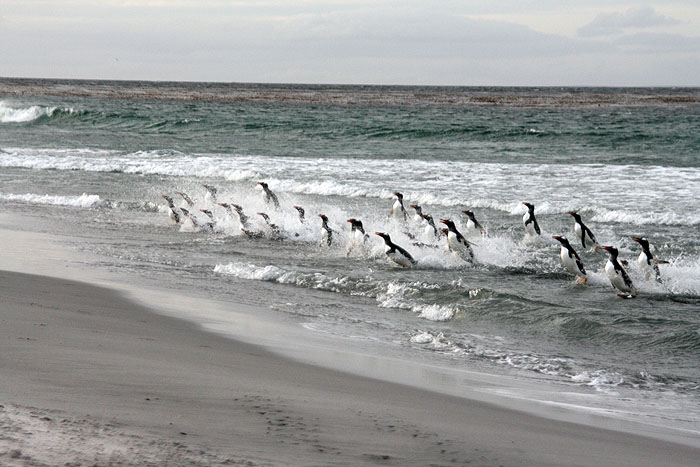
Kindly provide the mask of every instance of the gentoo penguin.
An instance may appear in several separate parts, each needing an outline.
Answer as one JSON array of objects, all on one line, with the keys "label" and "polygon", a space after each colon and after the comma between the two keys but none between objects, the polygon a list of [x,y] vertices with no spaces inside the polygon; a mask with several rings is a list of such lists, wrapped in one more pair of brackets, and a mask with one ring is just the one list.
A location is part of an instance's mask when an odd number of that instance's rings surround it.
[{"label": "gentoo penguin", "polygon": [[210,221],[203,224],[202,225],[204,230],[213,232],[214,230],[215,220],[213,214],[210,210],[204,209],[199,210],[206,215],[207,215],[210,220]]},{"label": "gentoo penguin", "polygon": [[321,245],[325,245],[330,246],[333,244],[333,234],[337,232],[331,228],[328,224],[328,218],[323,213],[318,216],[322,219],[321,241]]},{"label": "gentoo penguin", "polygon": [[430,241],[441,238],[443,234],[441,231],[443,229],[438,229],[435,224],[432,216],[426,214],[422,214],[421,218],[425,220],[426,224],[424,231],[424,236]]},{"label": "gentoo penguin", "polygon": [[631,280],[618,260],[618,250],[611,246],[602,246],[601,248],[609,252],[610,256],[605,265],[605,271],[613,287],[623,292],[625,294],[618,294],[624,298],[629,298],[636,296],[637,292]]},{"label": "gentoo penguin", "polygon": [[541,231],[537,221],[534,213],[535,207],[533,204],[526,202],[521,203],[528,208],[528,212],[524,214],[523,219],[523,223],[527,234],[533,237],[541,235]]},{"label": "gentoo penguin", "polygon": [[581,242],[583,248],[587,248],[587,242],[597,250],[598,248],[597,242],[594,235],[590,229],[584,224],[579,214],[573,211],[569,211],[568,214],[572,216],[575,220],[574,229],[576,236]]},{"label": "gentoo penguin", "polygon": [[262,212],[258,212],[257,214],[263,218],[269,230],[272,237],[275,238],[279,238],[283,235],[282,234],[281,230],[276,224],[272,223],[269,217],[266,213]]},{"label": "gentoo penguin", "polygon": [[351,228],[347,252],[348,256],[356,247],[363,247],[370,236],[365,232],[363,225],[361,221],[353,218],[347,220],[347,222],[351,224]]},{"label": "gentoo penguin", "polygon": [[269,189],[267,182],[257,182],[262,187],[263,191],[263,198],[267,204],[272,204],[278,210],[280,206],[277,196]]},{"label": "gentoo penguin", "polygon": [[403,222],[407,221],[407,213],[403,203],[403,194],[399,192],[393,192],[396,199],[393,204],[389,215],[390,217]]},{"label": "gentoo penguin", "polygon": [[467,234],[473,236],[477,234],[477,233],[482,236],[486,236],[487,235],[486,231],[482,225],[478,222],[473,212],[469,210],[463,210],[462,213],[466,215],[467,219],[466,226]]},{"label": "gentoo penguin", "polygon": [[202,187],[204,187],[207,191],[204,198],[205,203],[210,204],[216,204],[217,202],[217,188],[211,185],[203,184]]},{"label": "gentoo penguin", "polygon": [[[181,212],[182,212],[186,219],[189,219],[194,231],[208,231],[210,230],[208,225],[200,223],[193,214],[192,214],[185,208],[180,208]],[[183,220],[183,227],[181,227],[181,232],[184,227],[185,229],[185,224]]]},{"label": "gentoo penguin", "polygon": [[466,239],[457,229],[453,221],[449,219],[441,219],[440,222],[446,225],[448,230],[447,237],[447,250],[454,252],[466,261],[474,262],[474,254],[469,243]]},{"label": "gentoo penguin", "polygon": [[579,256],[571,246],[567,238],[560,236],[553,236],[552,238],[560,242],[561,246],[560,255],[561,262],[565,269],[575,275],[577,284],[583,282],[583,285],[587,285],[587,274],[583,264]]},{"label": "gentoo penguin", "polygon": [[170,196],[166,195],[162,195],[162,196],[166,201],[168,205],[168,214],[170,218],[171,219],[177,224],[179,224],[181,220],[180,214],[177,212],[177,208],[174,205],[173,199]]},{"label": "gentoo penguin", "polygon": [[413,266],[418,263],[413,258],[406,250],[392,242],[389,234],[379,232],[375,232],[375,234],[383,238],[385,245],[385,253],[388,258],[395,263],[405,268]]},{"label": "gentoo penguin", "polygon": [[294,208],[295,209],[297,210],[300,223],[303,224],[307,223],[306,222],[305,215],[305,210],[300,206],[295,205]]},{"label": "gentoo penguin", "polygon": [[420,205],[414,204],[412,204],[409,206],[415,210],[414,219],[413,217],[414,222],[418,225],[422,225],[423,224],[423,220],[422,215],[423,215],[422,208]]},{"label": "gentoo penguin", "polygon": [[239,221],[243,229],[249,229],[250,227],[249,217],[244,213],[242,206],[232,203],[230,205],[236,213],[238,215]]},{"label": "gentoo penguin", "polygon": [[661,260],[658,260],[654,258],[650,250],[650,245],[648,241],[645,237],[633,237],[632,240],[640,244],[642,248],[642,251],[637,260],[640,267],[644,273],[647,280],[651,279],[653,273],[657,282],[662,283],[660,271],[658,265],[660,263],[664,264],[669,262]]},{"label": "gentoo penguin", "polygon": [[193,207],[195,203],[186,193],[180,191],[176,191],[178,192],[174,192],[183,198],[183,205],[181,206],[186,207],[184,206],[191,208]]}]

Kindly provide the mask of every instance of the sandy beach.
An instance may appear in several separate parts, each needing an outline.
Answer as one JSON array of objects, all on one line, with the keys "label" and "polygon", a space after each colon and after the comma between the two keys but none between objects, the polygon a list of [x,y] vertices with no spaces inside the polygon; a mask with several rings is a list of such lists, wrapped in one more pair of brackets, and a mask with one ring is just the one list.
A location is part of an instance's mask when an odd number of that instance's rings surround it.
[{"label": "sandy beach", "polygon": [[[0,465],[342,465],[694,465],[700,455],[700,449],[687,436],[677,442],[582,424],[542,417],[503,406],[337,371],[292,360],[260,347],[202,330],[199,326],[164,315],[126,298],[121,292],[88,283],[5,270],[0,273],[0,405]],[[4,264],[15,265],[23,253],[15,251]],[[27,269],[36,269],[37,259],[27,259]]]}]

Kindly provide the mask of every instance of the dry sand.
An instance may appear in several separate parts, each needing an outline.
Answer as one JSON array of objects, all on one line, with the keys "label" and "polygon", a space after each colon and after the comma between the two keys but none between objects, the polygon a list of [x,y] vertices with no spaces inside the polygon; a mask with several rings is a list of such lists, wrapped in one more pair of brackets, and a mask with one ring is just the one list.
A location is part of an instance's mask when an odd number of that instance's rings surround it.
[{"label": "dry sand", "polygon": [[0,273],[0,465],[350,465],[697,465],[700,454],[698,447],[539,417],[478,401],[431,392],[422,389],[370,379],[289,360],[252,345],[202,331],[193,324],[157,314],[111,290],[78,282],[12,272]]}]

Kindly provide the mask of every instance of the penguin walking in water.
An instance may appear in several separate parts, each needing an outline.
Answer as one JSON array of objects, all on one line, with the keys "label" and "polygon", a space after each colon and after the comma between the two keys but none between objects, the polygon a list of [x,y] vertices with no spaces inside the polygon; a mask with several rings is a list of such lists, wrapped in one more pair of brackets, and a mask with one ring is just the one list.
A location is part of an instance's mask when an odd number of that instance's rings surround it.
[{"label": "penguin walking in water", "polygon": [[535,207],[533,204],[526,202],[521,203],[526,206],[528,210],[523,217],[523,223],[527,234],[531,237],[539,237],[541,234],[541,230],[537,221],[534,213]]},{"label": "penguin walking in water", "polygon": [[426,225],[424,229],[424,236],[426,241],[430,242],[438,240],[444,236],[440,229],[436,228],[433,217],[427,214],[422,214],[421,218],[425,221]]},{"label": "penguin walking in water", "polygon": [[205,214],[209,218],[209,222],[202,224],[202,229],[203,231],[212,232],[214,231],[215,224],[215,220],[213,214],[210,210],[206,209],[201,209],[200,211]]},{"label": "penguin walking in water", "polygon": [[567,213],[572,216],[575,220],[574,229],[576,236],[581,242],[583,248],[588,248],[588,246],[591,246],[597,251],[599,247],[593,233],[583,222],[580,215],[572,210]]},{"label": "penguin walking in water", "polygon": [[382,237],[385,243],[385,253],[388,259],[397,264],[405,268],[415,266],[417,263],[411,255],[406,250],[392,242],[389,234],[379,232],[375,232],[375,235]]},{"label": "penguin walking in water", "polygon": [[477,220],[473,211],[468,210],[464,210],[461,212],[467,216],[467,222],[466,224],[467,234],[471,236],[480,235],[486,237],[487,233],[484,227]]},{"label": "penguin walking in water", "polygon": [[205,184],[202,185],[207,191],[204,197],[204,201],[206,204],[210,204],[212,205],[217,204],[217,192],[218,192],[217,188],[211,185]]},{"label": "penguin walking in water", "polygon": [[637,260],[640,267],[644,273],[647,280],[650,280],[653,274],[657,283],[662,283],[661,275],[658,264],[665,264],[669,262],[654,258],[650,250],[650,245],[648,241],[645,237],[633,237],[632,240],[640,244],[642,251]]},{"label": "penguin walking in water", "polygon": [[186,193],[179,191],[175,192],[175,193],[183,198],[183,202],[181,206],[183,207],[190,208],[194,207],[195,203]]},{"label": "penguin walking in water", "polygon": [[273,206],[277,209],[279,209],[280,205],[279,201],[277,197],[269,188],[267,182],[257,182],[262,187],[263,191],[263,195],[264,201],[268,204]]},{"label": "penguin walking in water", "polygon": [[588,278],[583,264],[579,256],[570,244],[567,238],[560,236],[553,236],[552,238],[560,242],[561,246],[560,255],[561,262],[565,269],[575,275],[577,284],[582,283],[583,285],[587,285]]},{"label": "penguin walking in water", "polygon": [[448,230],[447,235],[447,249],[455,253],[467,262],[474,262],[474,254],[469,242],[466,239],[457,229],[453,221],[449,219],[441,219],[440,222],[446,225]]},{"label": "penguin walking in water", "polygon": [[212,232],[208,224],[210,223],[203,224],[191,213],[185,208],[180,208],[180,209],[186,220],[190,220],[190,228],[188,229],[187,225],[183,220],[181,228],[181,231],[185,231],[189,230],[197,232]]},{"label": "penguin walking in water", "polygon": [[348,257],[355,248],[364,248],[367,240],[369,236],[365,231],[363,225],[361,221],[353,218],[347,220],[347,222],[351,224],[351,228],[347,252]]},{"label": "penguin walking in water", "polygon": [[295,205],[294,208],[297,212],[298,214],[299,222],[302,224],[306,224],[305,211],[301,206]]},{"label": "penguin walking in water", "polygon": [[403,194],[399,192],[394,192],[393,194],[396,198],[393,204],[390,212],[389,217],[402,222],[406,222],[407,218],[407,213],[403,203]]},{"label": "penguin walking in water", "polygon": [[631,298],[637,295],[637,292],[630,278],[618,260],[618,250],[611,246],[602,246],[601,248],[609,252],[610,256],[605,265],[605,271],[613,287],[624,293],[618,295],[623,298]]},{"label": "penguin walking in water", "polygon": [[181,221],[181,217],[179,213],[178,214],[177,209],[174,205],[173,199],[170,196],[166,195],[162,195],[162,196],[166,201],[168,205],[168,214],[171,220],[172,220],[176,223],[174,224],[179,224]]},{"label": "penguin walking in water", "polygon": [[282,238],[282,231],[279,226],[271,222],[269,215],[263,212],[258,212],[257,214],[262,217],[269,231],[269,236],[274,239],[278,239]]},{"label": "penguin walking in water", "polygon": [[322,219],[321,242],[321,246],[325,245],[329,247],[332,246],[334,241],[333,234],[337,232],[329,226],[327,216],[323,214],[318,215]]}]

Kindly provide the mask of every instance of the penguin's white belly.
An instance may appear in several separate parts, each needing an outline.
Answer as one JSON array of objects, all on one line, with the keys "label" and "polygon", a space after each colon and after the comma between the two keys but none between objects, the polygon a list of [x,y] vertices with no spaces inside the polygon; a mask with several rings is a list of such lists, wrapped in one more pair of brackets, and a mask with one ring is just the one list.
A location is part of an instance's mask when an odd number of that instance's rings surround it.
[{"label": "penguin's white belly", "polygon": [[168,213],[169,217],[173,222],[178,223],[179,221],[179,216],[173,209],[169,207],[168,209]]},{"label": "penguin's white belly", "polygon": [[526,213],[523,217],[523,224],[524,224],[527,235],[535,237],[540,235],[536,232],[534,225],[534,221],[528,223],[529,218],[529,213]]},{"label": "penguin's white belly", "polygon": [[655,274],[655,272],[652,266],[648,264],[648,257],[643,251],[639,256],[637,260],[640,268],[645,275],[648,280]]},{"label": "penguin's white belly", "polygon": [[398,200],[394,202],[391,212],[392,217],[397,220],[403,221],[405,220],[405,216],[404,212],[402,208],[402,205]]},{"label": "penguin's white belly", "polygon": [[385,251],[388,258],[395,263],[403,267],[411,267],[412,265],[411,261],[405,256],[397,250],[392,251],[388,246]]},{"label": "penguin's white belly", "polygon": [[567,249],[562,247],[560,251],[560,256],[561,262],[564,268],[572,274],[578,276],[583,275],[578,266],[576,262],[576,257],[570,257]]},{"label": "penguin's white belly", "polygon": [[466,261],[470,261],[474,258],[470,248],[466,245],[460,243],[456,235],[452,232],[448,232],[447,245],[448,243],[448,249],[456,254]]},{"label": "penguin's white belly", "polygon": [[608,261],[605,267],[605,271],[612,285],[617,289],[623,292],[627,293],[631,293],[632,289],[626,285],[624,279],[620,273],[616,271],[614,266],[612,262]]}]

